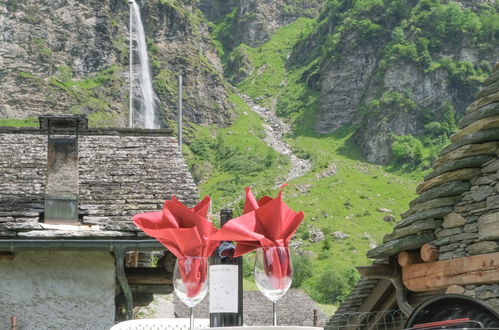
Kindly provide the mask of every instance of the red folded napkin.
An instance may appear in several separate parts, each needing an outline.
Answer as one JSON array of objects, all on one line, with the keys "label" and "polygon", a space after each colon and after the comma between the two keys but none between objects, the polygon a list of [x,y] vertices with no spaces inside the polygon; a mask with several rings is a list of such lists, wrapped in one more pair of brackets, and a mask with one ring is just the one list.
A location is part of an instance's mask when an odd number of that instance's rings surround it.
[{"label": "red folded napkin", "polygon": [[[210,237],[218,230],[206,219],[210,203],[210,197],[206,197],[193,208],[189,209],[172,195],[172,200],[165,201],[163,210],[159,212],[153,212],[138,214],[132,217],[136,226],[142,230],[148,235],[155,238],[178,258],[193,257],[209,257],[218,245],[217,241],[210,240]],[[199,268],[200,264],[196,263],[195,266],[199,271],[190,273],[189,278],[183,278],[185,283],[190,282],[198,283],[206,278],[203,268]],[[191,285],[187,296],[192,297],[196,295],[201,287],[201,285]],[[182,270],[184,265],[180,265]]]},{"label": "red folded napkin", "polygon": [[235,256],[243,255],[256,249],[262,247],[267,257],[279,262],[272,263],[269,269],[269,274],[280,279],[288,275],[291,270],[289,256],[278,255],[277,250],[272,250],[273,257],[270,255],[269,248],[276,247],[288,247],[290,241],[304,217],[303,211],[296,213],[285,204],[282,199],[282,189],[286,186],[284,185],[276,198],[265,196],[257,201],[252,193],[250,188],[246,188],[246,199],[243,211],[243,215],[228,222],[215,234],[210,238],[213,240],[228,240],[237,242]]},{"label": "red folded napkin", "polygon": [[254,196],[250,188],[246,188],[246,199],[243,211],[243,215],[228,222],[215,234],[210,238],[213,240],[229,240],[238,242],[236,247],[235,256],[240,256],[261,247],[265,248],[270,247],[284,247],[288,246],[291,239],[304,217],[303,211],[296,213],[285,204],[282,199],[282,189],[286,186],[283,186],[276,198],[265,196],[257,201]]}]

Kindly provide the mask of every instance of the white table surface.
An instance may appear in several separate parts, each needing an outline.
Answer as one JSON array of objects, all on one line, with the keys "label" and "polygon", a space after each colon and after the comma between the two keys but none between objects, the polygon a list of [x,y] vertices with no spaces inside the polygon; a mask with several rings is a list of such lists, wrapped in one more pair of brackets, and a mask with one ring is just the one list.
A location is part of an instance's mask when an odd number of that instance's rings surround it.
[{"label": "white table surface", "polygon": [[201,328],[198,330],[320,330],[324,329],[322,327],[302,326],[282,326],[277,325],[279,326],[253,326],[231,327],[221,327]]}]

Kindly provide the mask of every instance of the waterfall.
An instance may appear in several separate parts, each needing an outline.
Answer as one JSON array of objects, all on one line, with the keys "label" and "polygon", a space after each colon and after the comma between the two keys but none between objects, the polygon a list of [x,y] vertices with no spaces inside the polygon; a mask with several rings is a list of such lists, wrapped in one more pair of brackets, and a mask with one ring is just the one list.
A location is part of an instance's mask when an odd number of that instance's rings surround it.
[{"label": "waterfall", "polygon": [[138,82],[140,94],[140,112],[137,117],[136,126],[138,127],[154,129],[159,127],[155,115],[155,110],[157,98],[153,90],[152,83],[151,73],[147,51],[147,47],[144,29],[140,14],[140,8],[134,0],[131,0],[131,11],[134,35],[136,41],[139,64],[137,71],[138,75]]}]

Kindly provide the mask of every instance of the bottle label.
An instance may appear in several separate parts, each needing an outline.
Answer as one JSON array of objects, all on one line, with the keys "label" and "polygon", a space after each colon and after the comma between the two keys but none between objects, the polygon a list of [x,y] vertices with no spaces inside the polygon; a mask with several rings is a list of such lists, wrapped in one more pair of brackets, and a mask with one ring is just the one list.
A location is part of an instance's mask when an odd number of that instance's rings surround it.
[{"label": "bottle label", "polygon": [[238,265],[209,265],[209,313],[238,313]]}]

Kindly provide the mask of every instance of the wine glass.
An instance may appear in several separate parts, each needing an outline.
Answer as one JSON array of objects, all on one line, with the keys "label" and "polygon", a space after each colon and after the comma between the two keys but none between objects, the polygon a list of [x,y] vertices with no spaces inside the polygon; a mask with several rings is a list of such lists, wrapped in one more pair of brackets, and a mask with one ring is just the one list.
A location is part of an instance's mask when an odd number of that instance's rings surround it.
[{"label": "wine glass", "polygon": [[174,270],[173,281],[174,290],[180,300],[189,307],[190,317],[190,330],[194,330],[194,324],[193,307],[197,305],[206,295],[208,291],[208,259],[204,257],[183,257],[181,258],[177,258]]},{"label": "wine glass", "polygon": [[273,325],[277,326],[276,303],[287,291],[291,284],[293,276],[293,271],[289,247],[265,247],[257,249],[255,258],[254,273],[255,283],[262,294],[268,299],[272,301],[273,307]]}]

